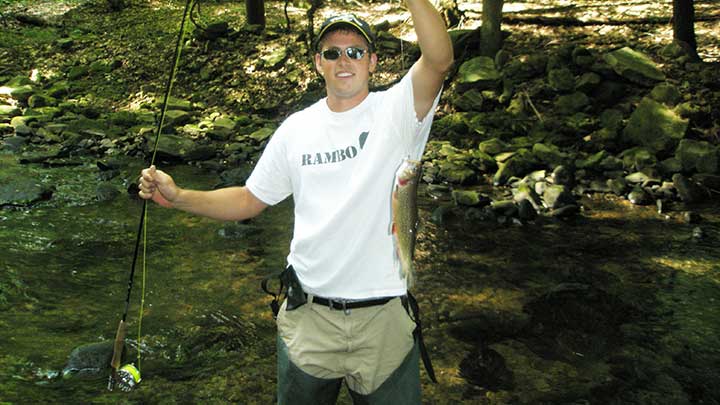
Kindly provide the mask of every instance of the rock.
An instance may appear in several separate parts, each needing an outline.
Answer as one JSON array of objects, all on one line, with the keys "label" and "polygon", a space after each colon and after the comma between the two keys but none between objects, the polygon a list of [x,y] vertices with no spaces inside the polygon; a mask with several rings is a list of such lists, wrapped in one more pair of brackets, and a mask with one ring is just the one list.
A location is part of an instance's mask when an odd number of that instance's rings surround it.
[{"label": "rock", "polygon": [[619,156],[622,160],[624,169],[628,171],[639,171],[647,167],[653,167],[656,163],[656,159],[654,154],[645,148],[639,147],[624,150]]},{"label": "rock", "polygon": [[641,187],[636,187],[627,195],[627,199],[633,204],[638,205],[647,205],[651,203],[652,199],[649,193],[648,193]]},{"label": "rock", "polygon": [[454,201],[456,205],[471,206],[476,206],[480,204],[480,196],[478,192],[469,190],[453,190],[451,194]]},{"label": "rock", "polygon": [[682,96],[676,86],[668,83],[662,83],[655,86],[651,92],[650,97],[659,102],[665,104],[669,106],[675,106],[682,100]]},{"label": "rock", "polygon": [[12,85],[0,87],[0,95],[9,95],[13,99],[25,104],[31,95],[35,94],[35,91],[32,86],[28,84],[14,86]]},{"label": "rock", "polygon": [[560,68],[552,69],[548,71],[548,84],[554,89],[561,92],[569,92],[575,90],[575,78],[572,72],[566,67]]},{"label": "rock", "polygon": [[96,196],[97,200],[101,202],[112,201],[121,194],[120,190],[111,183],[106,181],[100,183],[96,188]]},{"label": "rock", "polygon": [[20,152],[27,143],[27,138],[22,136],[13,136],[3,139],[3,149],[12,152]]},{"label": "rock", "polygon": [[551,185],[544,190],[543,197],[543,203],[546,208],[551,209],[556,209],[561,207],[567,205],[575,204],[575,200],[572,194],[566,186],[560,185]]},{"label": "rock", "polygon": [[674,59],[687,58],[688,54],[686,50],[683,45],[676,41],[672,41],[672,42],[664,46],[658,53],[660,56],[666,59]]},{"label": "rock", "polygon": [[628,47],[625,47],[606,54],[604,59],[613,69],[617,74],[632,82],[642,85],[652,85],[657,82],[665,80],[665,75],[648,56],[643,53],[634,50]]},{"label": "rock", "polygon": [[36,202],[50,199],[54,191],[52,187],[37,182],[35,178],[19,177],[5,177],[0,179],[0,207],[5,206],[29,206]]},{"label": "rock", "polygon": [[574,174],[572,170],[566,166],[561,165],[556,167],[553,171],[551,175],[551,179],[554,185],[558,185],[567,186],[571,188],[574,184],[575,179]]},{"label": "rock", "polygon": [[682,169],[682,165],[679,159],[673,156],[662,161],[658,163],[656,167],[662,174],[667,175],[671,175],[680,172]]},{"label": "rock", "polygon": [[688,224],[696,224],[701,222],[702,218],[697,212],[689,211],[687,211],[683,213],[683,221]]},{"label": "rock", "polygon": [[474,170],[464,165],[446,161],[440,161],[440,168],[438,174],[440,178],[449,183],[464,185],[475,183],[477,179],[477,176]]},{"label": "rock", "polygon": [[718,148],[710,143],[705,141],[700,141],[688,139],[682,139],[679,144],[674,157],[679,161],[681,166],[684,171],[689,172],[695,170],[700,173],[706,173],[713,174],[718,173]]},{"label": "rock", "polygon": [[[504,162],[498,162],[498,169],[493,178],[493,185],[504,185],[512,177],[522,177],[531,170],[536,163],[531,153],[525,149],[520,149],[508,159]],[[499,159],[497,155],[495,159]]]},{"label": "rock", "polygon": [[622,128],[623,124],[624,117],[622,112],[616,109],[605,109],[600,115],[599,120],[600,125],[604,128],[614,130],[618,130]]},{"label": "rock", "polygon": [[596,58],[589,49],[583,46],[576,46],[573,50],[571,55],[573,62],[580,67],[587,68],[591,66],[596,62]]},{"label": "rock", "polygon": [[516,216],[518,212],[518,208],[513,200],[498,200],[491,202],[490,207],[491,211],[495,213],[496,215],[501,216],[509,217]]},{"label": "rock", "polygon": [[[167,105],[168,110],[173,110],[192,111],[193,107],[191,101],[173,97],[172,96],[168,98],[168,107]],[[154,105],[155,108],[162,108],[163,98],[160,97],[155,100]]]},{"label": "rock", "polygon": [[580,76],[576,83],[575,88],[577,90],[587,94],[593,92],[599,87],[602,82],[601,76],[597,74],[592,72],[588,72]]},{"label": "rock", "polygon": [[164,124],[164,128],[169,128],[181,126],[186,124],[190,122],[191,116],[188,112],[181,110],[167,110],[165,115]]},{"label": "rock", "polygon": [[625,138],[629,141],[637,145],[646,147],[654,152],[659,152],[674,148],[685,135],[688,125],[688,120],[680,118],[677,114],[665,106],[652,99],[645,97],[640,103],[636,109],[631,115],[623,133]]},{"label": "rock", "polygon": [[67,81],[59,81],[52,84],[50,88],[46,91],[49,96],[57,99],[69,95],[70,87]]},{"label": "rock", "polygon": [[457,83],[462,86],[473,87],[480,89],[493,89],[497,88],[502,77],[501,73],[497,70],[493,59],[488,57],[478,56],[467,61],[462,64],[459,69],[457,79]]},{"label": "rock", "polygon": [[220,174],[220,183],[216,184],[213,188],[217,189],[218,188],[234,186],[244,186],[247,179],[250,175],[252,171],[252,168],[246,165],[243,165],[224,171]]},{"label": "rock", "polygon": [[650,176],[643,172],[635,172],[626,176],[625,177],[625,182],[633,184],[639,184],[644,187],[649,186],[655,184],[661,184],[662,182],[660,178],[655,176]]},{"label": "rock", "polygon": [[552,210],[550,212],[550,216],[556,218],[567,218],[575,215],[580,212],[580,207],[576,204],[568,204]]},{"label": "rock", "polygon": [[[175,135],[165,134],[159,137],[158,144],[158,155],[171,159],[187,161],[205,160],[215,155],[214,149],[208,145],[201,145],[192,140]],[[154,137],[149,137],[146,148],[152,147],[154,143]]]},{"label": "rock", "polygon": [[259,143],[263,142],[270,138],[275,131],[275,129],[274,128],[264,127],[250,134],[249,137],[255,140]]},{"label": "rock", "polygon": [[608,179],[607,184],[611,191],[616,195],[620,196],[625,194],[627,190],[627,182],[622,178],[616,178],[612,179]]},{"label": "rock", "polygon": [[509,61],[503,70],[506,77],[518,81],[524,81],[544,74],[548,64],[548,57],[543,51],[528,55],[521,55]]},{"label": "rock", "polygon": [[87,66],[83,65],[78,65],[80,66],[75,66],[71,67],[67,74],[67,78],[72,81],[76,80],[82,77],[87,75],[89,73],[89,69]]},{"label": "rock", "polygon": [[461,113],[452,113],[454,114],[449,114],[433,122],[432,127],[432,132],[435,134],[441,135],[446,137],[458,134],[462,134],[464,137],[469,132],[469,128],[465,118],[465,115]]},{"label": "rock", "polygon": [[261,57],[260,59],[264,67],[268,69],[272,69],[276,68],[284,63],[287,59],[289,55],[287,47],[283,47],[274,50],[269,54]]},{"label": "rock", "polygon": [[523,201],[527,201],[532,205],[535,210],[540,210],[542,207],[542,201],[540,197],[533,187],[524,181],[519,184],[518,188],[513,190],[513,200],[519,204]]},{"label": "rock", "polygon": [[575,163],[575,167],[579,169],[585,169],[597,171],[600,169],[600,163],[609,155],[605,150],[601,150],[601,151],[589,156],[585,158],[580,158],[576,159]]},{"label": "rock", "polygon": [[562,164],[568,159],[568,154],[561,151],[557,146],[550,144],[537,143],[533,145],[532,152],[536,159],[537,160],[552,167],[554,167]]},{"label": "rock", "polygon": [[518,216],[521,220],[526,221],[531,221],[537,217],[537,212],[533,204],[527,199],[523,199],[518,202]]},{"label": "rock", "polygon": [[28,106],[35,109],[41,107],[52,106],[57,105],[57,100],[53,98],[46,95],[38,94],[34,94],[28,98]]},{"label": "rock", "polygon": [[683,175],[677,172],[672,178],[674,187],[677,191],[679,196],[683,202],[688,203],[694,203],[699,202],[703,200],[705,196],[702,189],[693,182],[689,180]]},{"label": "rock", "polygon": [[720,194],[720,175],[716,175],[704,173],[699,173],[692,176],[692,181],[697,184],[701,187],[707,190],[712,193]]},{"label": "rock", "polygon": [[614,106],[627,95],[627,89],[625,85],[615,81],[605,81],[598,86],[592,94],[592,98],[597,101],[599,105]]},{"label": "rock", "polygon": [[567,115],[582,111],[584,108],[590,104],[590,100],[587,95],[581,92],[575,92],[571,94],[559,96],[555,103],[555,107],[559,113]]},{"label": "rock", "polygon": [[7,118],[11,118],[17,116],[22,115],[22,111],[18,107],[10,105],[0,105],[0,119]]},{"label": "rock", "polygon": [[216,140],[225,141],[229,139],[237,124],[231,118],[225,117],[219,117],[212,122],[212,126],[207,132],[207,134],[211,139]]},{"label": "rock", "polygon": [[453,105],[455,105],[458,110],[463,111],[481,111],[484,99],[482,93],[477,89],[473,88],[460,94],[460,96],[453,98]]}]

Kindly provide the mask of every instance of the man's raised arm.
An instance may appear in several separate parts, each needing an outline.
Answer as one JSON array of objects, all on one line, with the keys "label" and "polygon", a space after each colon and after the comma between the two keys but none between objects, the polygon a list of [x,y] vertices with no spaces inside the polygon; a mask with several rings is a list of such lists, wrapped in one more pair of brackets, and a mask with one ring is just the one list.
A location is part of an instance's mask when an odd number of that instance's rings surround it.
[{"label": "man's raised arm", "polygon": [[434,6],[427,0],[404,0],[412,16],[419,46],[421,50],[421,56],[413,70],[413,87],[415,111],[418,119],[424,118],[432,107],[434,100],[441,88],[446,74],[453,62],[453,51],[452,44],[443,19]]}]

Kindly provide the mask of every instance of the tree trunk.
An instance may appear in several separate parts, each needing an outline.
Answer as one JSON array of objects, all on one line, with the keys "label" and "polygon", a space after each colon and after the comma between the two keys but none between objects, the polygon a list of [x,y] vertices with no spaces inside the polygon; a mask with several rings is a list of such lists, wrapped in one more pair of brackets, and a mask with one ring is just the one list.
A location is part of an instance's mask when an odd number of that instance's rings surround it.
[{"label": "tree trunk", "polygon": [[673,34],[674,40],[678,41],[688,52],[690,57],[695,60],[700,60],[697,51],[697,45],[694,28],[695,17],[694,14],[694,0],[673,0]]},{"label": "tree trunk", "polygon": [[502,39],[501,28],[502,16],[503,0],[483,0],[482,11],[482,20],[480,46],[480,54],[485,56],[494,57],[497,52],[501,49],[503,40]]},{"label": "tree trunk", "polygon": [[247,23],[250,25],[258,25],[264,28],[266,24],[264,2],[264,0],[246,0],[245,3],[246,9]]}]

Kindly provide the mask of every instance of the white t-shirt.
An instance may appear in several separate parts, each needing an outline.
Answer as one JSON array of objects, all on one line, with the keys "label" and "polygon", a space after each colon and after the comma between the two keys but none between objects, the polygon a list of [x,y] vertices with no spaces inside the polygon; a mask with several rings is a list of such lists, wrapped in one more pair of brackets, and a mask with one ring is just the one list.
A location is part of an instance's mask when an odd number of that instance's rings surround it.
[{"label": "white t-shirt", "polygon": [[329,109],[325,98],[305,109],[289,116],[281,125],[270,140],[246,184],[250,191],[265,204],[274,205],[292,194],[294,199],[294,232],[287,261],[295,270],[305,292],[322,297],[357,299],[402,295],[406,293],[405,280],[400,277],[400,263],[395,257],[391,228],[391,194],[395,173],[404,157],[420,158],[426,144],[439,94],[427,116],[419,123],[414,110],[411,76],[409,72],[400,82],[386,91],[370,93],[366,99],[350,111],[335,113]]}]

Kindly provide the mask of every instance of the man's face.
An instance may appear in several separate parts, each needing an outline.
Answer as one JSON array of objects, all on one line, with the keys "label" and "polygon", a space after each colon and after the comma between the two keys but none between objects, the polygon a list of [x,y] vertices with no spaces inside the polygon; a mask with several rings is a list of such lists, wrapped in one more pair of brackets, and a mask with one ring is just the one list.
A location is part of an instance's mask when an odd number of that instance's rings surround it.
[{"label": "man's face", "polygon": [[[361,35],[353,31],[341,31],[329,32],[323,39],[319,51],[315,56],[316,69],[325,78],[327,95],[331,102],[348,102],[352,104],[355,100],[359,104],[367,95],[369,91],[368,85],[370,73],[374,71],[377,63],[377,55],[369,52],[367,43]],[[366,51],[361,59],[357,60],[349,58],[345,51],[349,47],[362,48]],[[322,51],[332,48],[341,50],[340,57],[334,60],[329,60],[321,55]]]}]

